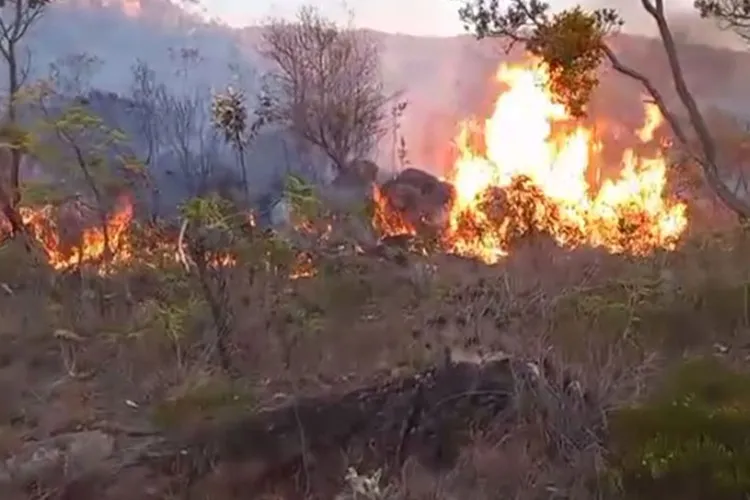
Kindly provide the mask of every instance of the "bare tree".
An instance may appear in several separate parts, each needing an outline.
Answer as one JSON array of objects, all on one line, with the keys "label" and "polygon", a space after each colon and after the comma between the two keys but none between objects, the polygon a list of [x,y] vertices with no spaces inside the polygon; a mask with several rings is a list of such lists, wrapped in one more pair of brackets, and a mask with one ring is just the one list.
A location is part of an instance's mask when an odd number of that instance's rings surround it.
[{"label": "bare tree", "polygon": [[[22,42],[33,26],[41,18],[50,0],[0,0],[0,54],[7,66],[7,87],[8,99],[2,135],[6,136],[10,152],[10,160],[7,189],[0,183],[0,208],[10,224],[13,234],[24,234],[23,223],[16,209],[21,197],[20,184],[20,171],[23,152],[23,136],[18,128],[18,112],[17,99],[27,74],[30,61],[30,53],[22,47]],[[22,60],[26,55],[26,62]]]},{"label": "bare tree", "polygon": [[390,98],[385,91],[381,77],[379,48],[366,32],[349,27],[343,28],[324,18],[314,8],[304,7],[298,13],[296,21],[272,20],[264,27],[260,50],[276,67],[274,78],[278,95],[279,117],[288,124],[293,132],[321,149],[331,160],[338,174],[346,169],[353,160],[370,155],[387,132],[388,106]]},{"label": "bare tree", "polygon": [[[157,81],[156,72],[144,60],[138,60],[131,68],[132,80],[130,91],[130,96],[135,116],[135,138],[145,150],[141,159],[147,171],[151,172],[163,148],[163,133],[161,129],[161,116],[159,106],[159,96],[165,93],[164,85]],[[151,194],[151,217],[154,221],[160,209],[160,193],[158,185],[152,182],[150,186]]]},{"label": "bare tree", "polygon": [[211,100],[210,88],[194,84],[189,77],[198,68],[202,58],[196,49],[171,50],[173,60],[178,64],[175,73],[180,84],[174,91],[167,91],[166,87],[161,86],[157,92],[159,108],[161,133],[165,145],[174,155],[189,192],[193,196],[203,193],[207,189],[222,147],[220,131],[216,130],[213,124],[210,106]]},{"label": "bare tree", "polygon": [[666,99],[656,85],[641,72],[623,63],[608,44],[608,35],[622,26],[622,20],[614,9],[586,10],[579,6],[552,14],[549,5],[539,0],[510,0],[508,7],[500,7],[498,0],[468,0],[458,12],[467,29],[471,30],[480,38],[489,36],[505,38],[510,44],[521,43],[533,54],[543,59],[550,69],[550,85],[574,114],[585,114],[585,106],[598,83],[597,71],[602,61],[607,61],[615,71],[639,82],[649,94],[669,124],[676,138],[688,154],[701,168],[706,183],[723,204],[743,219],[750,217],[750,203],[732,190],[721,177],[718,148],[705,119],[685,80],[674,36],[668,23],[663,0],[639,0],[642,6],[656,24],[667,58],[675,91],[688,118],[688,123],[697,140],[691,140],[691,135],[672,109],[668,108]]},{"label": "bare tree", "polygon": [[54,85],[57,94],[71,99],[82,98],[89,94],[92,89],[91,85],[91,81],[95,74],[101,70],[104,62],[96,56],[84,52],[67,55],[57,59],[49,65],[49,73],[48,78]]}]

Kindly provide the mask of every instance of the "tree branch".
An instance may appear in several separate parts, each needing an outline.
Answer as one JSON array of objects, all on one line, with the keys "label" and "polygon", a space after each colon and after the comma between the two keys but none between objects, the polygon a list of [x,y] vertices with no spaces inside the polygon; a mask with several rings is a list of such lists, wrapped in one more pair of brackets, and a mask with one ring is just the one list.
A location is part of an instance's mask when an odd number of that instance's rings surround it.
[{"label": "tree branch", "polygon": [[[743,218],[750,218],[750,204],[734,194],[722,179],[718,169],[718,153],[716,145],[705,120],[694,98],[687,85],[677,50],[675,41],[665,16],[663,0],[656,0],[653,5],[650,0],[641,0],[643,7],[656,22],[664,47],[673,79],[675,91],[686,110],[691,124],[696,133],[699,142],[701,146],[702,157],[699,162],[705,175],[707,181],[720,199],[731,209]],[[685,139],[677,136],[688,149],[690,145]],[[647,87],[654,99],[658,101],[657,96]],[[676,134],[674,123],[669,122]]]}]

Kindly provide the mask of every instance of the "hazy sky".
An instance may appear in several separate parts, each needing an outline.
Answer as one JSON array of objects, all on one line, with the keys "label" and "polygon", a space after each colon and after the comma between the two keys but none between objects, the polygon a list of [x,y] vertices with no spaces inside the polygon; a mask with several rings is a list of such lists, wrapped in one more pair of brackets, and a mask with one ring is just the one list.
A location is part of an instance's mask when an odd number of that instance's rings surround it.
[{"label": "hazy sky", "polygon": [[[347,19],[347,11],[353,11],[356,25],[388,32],[396,32],[420,35],[435,35],[442,36],[462,33],[463,29],[456,13],[463,0],[274,0],[267,2],[252,0],[204,0],[203,4],[207,9],[209,14],[220,18],[231,25],[239,27],[249,24],[256,24],[269,16],[292,16],[301,5],[315,4],[326,16],[343,21]],[[584,3],[600,5],[607,4],[620,7],[626,4],[635,12],[640,11],[640,3],[636,0],[591,0]],[[670,9],[690,8],[693,0],[664,0]],[[575,0],[549,0],[554,8],[562,8],[579,2]],[[631,28],[637,28],[643,18],[636,19],[626,13],[626,20],[631,21]]]},{"label": "hazy sky", "polygon": [[317,0],[313,2],[309,0],[273,0],[269,2],[238,0],[209,0],[204,3],[210,15],[219,17],[233,26],[240,26],[257,23],[269,16],[292,16],[301,6],[315,4],[326,16],[342,21],[347,21],[349,10],[354,14],[354,21],[358,26],[367,27],[389,32],[398,32],[422,35],[450,35],[462,32],[462,28],[457,15],[457,10],[461,4],[460,0],[345,0]]}]

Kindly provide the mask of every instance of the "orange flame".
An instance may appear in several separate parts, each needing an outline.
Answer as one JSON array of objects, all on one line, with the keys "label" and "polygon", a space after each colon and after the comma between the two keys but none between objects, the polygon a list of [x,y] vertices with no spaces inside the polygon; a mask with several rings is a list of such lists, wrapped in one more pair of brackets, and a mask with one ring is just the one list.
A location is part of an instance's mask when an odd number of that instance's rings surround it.
[{"label": "orange flame", "polygon": [[[463,122],[456,141],[460,154],[449,179],[456,189],[456,198],[444,236],[444,242],[449,251],[461,255],[478,257],[489,263],[496,262],[508,253],[513,240],[534,232],[549,234],[559,245],[569,247],[583,245],[602,247],[613,253],[645,254],[657,248],[673,249],[687,225],[686,205],[665,198],[666,160],[660,151],[649,157],[638,156],[632,148],[623,153],[619,177],[604,180],[595,192],[588,179],[593,171],[595,181],[600,174],[593,161],[602,149],[592,131],[572,121],[564,106],[557,103],[546,86],[548,75],[542,66],[531,63],[519,66],[502,65],[497,74],[497,79],[509,88],[498,97],[492,114],[481,127],[475,122]],[[646,104],[646,124],[635,134],[642,143],[652,144],[663,118],[654,104]],[[381,222],[384,216],[374,221],[383,232],[390,233],[393,227]]]},{"label": "orange flame", "polygon": [[386,196],[383,194],[378,186],[374,186],[372,195],[374,208],[373,221],[374,225],[384,233],[391,236],[400,235],[412,235],[416,234],[416,230],[410,222],[398,211],[392,208]]},{"label": "orange flame", "polygon": [[[147,232],[145,240],[136,245],[133,236],[132,225],[134,214],[133,206],[129,197],[123,196],[118,201],[116,210],[108,216],[103,224],[84,229],[78,243],[70,246],[63,243],[52,205],[47,205],[39,208],[21,207],[19,212],[32,237],[36,239],[44,253],[48,264],[55,270],[60,271],[78,268],[85,265],[91,265],[100,275],[106,275],[136,260],[151,266],[156,262],[177,262],[181,260],[177,249],[178,237],[153,228]],[[290,279],[298,279],[314,275],[314,266],[309,254],[298,258]],[[208,262],[211,267],[234,267],[237,263],[237,257],[226,251],[213,253]],[[0,219],[0,232],[10,233],[10,229],[5,219]],[[250,227],[255,227],[254,215],[249,214],[247,222]]]},{"label": "orange flame", "polygon": [[116,211],[107,218],[106,222],[100,226],[86,228],[81,235],[81,243],[67,248],[61,241],[58,229],[51,212],[52,206],[46,206],[38,210],[27,207],[20,207],[19,212],[24,223],[29,229],[33,237],[39,241],[49,264],[54,270],[63,270],[84,264],[95,263],[100,264],[109,256],[108,265],[114,266],[126,262],[131,258],[132,250],[131,242],[128,236],[128,229],[133,217],[133,206],[129,199],[123,197],[118,200]]}]

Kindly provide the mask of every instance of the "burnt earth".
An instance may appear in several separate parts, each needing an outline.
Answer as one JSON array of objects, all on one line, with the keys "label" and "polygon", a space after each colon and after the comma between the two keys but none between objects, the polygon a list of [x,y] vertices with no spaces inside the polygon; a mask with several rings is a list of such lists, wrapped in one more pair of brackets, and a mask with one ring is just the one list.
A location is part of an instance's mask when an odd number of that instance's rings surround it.
[{"label": "burnt earth", "polygon": [[503,420],[503,410],[508,409],[514,384],[513,372],[507,359],[483,364],[466,362],[452,363],[343,394],[303,398],[289,404],[196,433],[181,450],[180,468],[194,479],[214,470],[240,467],[256,492],[261,483],[275,483],[303,469],[309,475],[311,467],[326,469],[329,478],[343,478],[345,467],[340,458],[345,455],[361,465],[396,470],[409,458],[414,458],[427,467],[438,469],[454,466],[460,450],[475,432],[480,432]]}]

